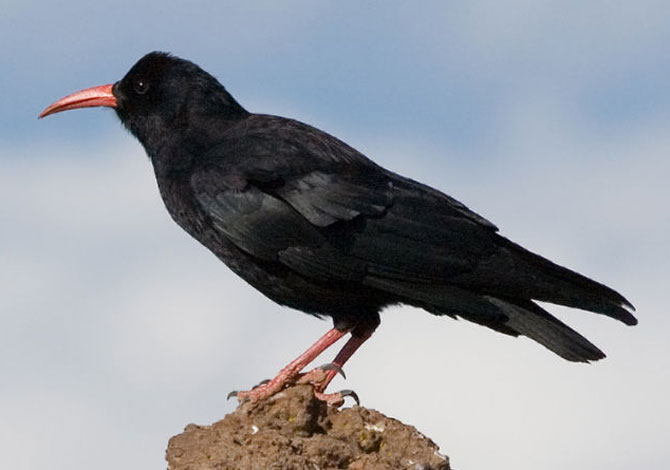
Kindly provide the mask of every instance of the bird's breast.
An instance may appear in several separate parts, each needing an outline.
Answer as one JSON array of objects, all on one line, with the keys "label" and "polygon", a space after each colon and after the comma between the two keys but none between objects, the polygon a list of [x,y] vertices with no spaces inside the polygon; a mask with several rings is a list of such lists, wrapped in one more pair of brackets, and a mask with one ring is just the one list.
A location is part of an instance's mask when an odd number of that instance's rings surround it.
[{"label": "bird's breast", "polygon": [[189,181],[189,173],[186,171],[162,171],[159,165],[154,165],[159,191],[165,206],[173,220],[181,227],[192,236],[202,242],[202,236],[205,230],[206,220],[206,215],[199,205],[195,197]]}]

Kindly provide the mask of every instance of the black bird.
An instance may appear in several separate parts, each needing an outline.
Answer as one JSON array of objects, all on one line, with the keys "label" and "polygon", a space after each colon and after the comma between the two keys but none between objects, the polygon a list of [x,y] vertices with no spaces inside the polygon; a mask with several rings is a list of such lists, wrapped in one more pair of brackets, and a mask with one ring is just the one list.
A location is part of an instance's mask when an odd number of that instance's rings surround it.
[{"label": "black bird", "polygon": [[[341,403],[341,394],[323,394],[324,389],[356,349],[371,335],[380,322],[379,311],[392,304],[410,304],[436,315],[462,318],[511,336],[527,336],[569,361],[588,362],[606,357],[596,346],[533,301],[544,301],[607,315],[631,326],[637,323],[631,303],[614,290],[535,254],[499,235],[497,227],[448,195],[383,168],[337,138],[296,120],[247,112],[214,77],[191,62],[160,52],[152,52],[141,58],[119,82],[76,92],[47,107],[39,117],[74,108],[105,106],[114,108],[122,123],[140,140],[153,164],[161,195],[172,219],[246,281],[275,302],[317,316],[330,316],[335,327],[269,382],[237,396],[256,399],[270,395],[301,376],[315,384],[318,395],[331,403]],[[302,375],[302,369],[330,345],[348,333],[352,335],[329,368]]]}]

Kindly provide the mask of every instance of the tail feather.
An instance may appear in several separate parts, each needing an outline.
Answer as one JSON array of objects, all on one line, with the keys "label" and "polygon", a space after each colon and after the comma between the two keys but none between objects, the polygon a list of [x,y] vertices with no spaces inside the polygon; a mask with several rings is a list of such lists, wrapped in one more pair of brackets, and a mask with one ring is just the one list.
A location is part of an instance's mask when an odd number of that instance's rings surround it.
[{"label": "tail feather", "polygon": [[531,272],[539,274],[543,292],[539,295],[533,296],[534,299],[555,303],[603,314],[619,320],[628,325],[637,325],[637,319],[630,313],[636,309],[627,299],[614,290],[600,283],[569,269],[556,264],[517,245],[512,242],[507,242],[516,249],[514,254],[521,258],[529,267]]},{"label": "tail feather", "polygon": [[541,344],[564,359],[575,362],[585,362],[594,361],[604,358],[605,354],[588,340],[530,300],[493,295],[473,293],[453,286],[440,286],[411,283],[405,283],[401,281],[377,278],[368,278],[367,282],[370,286],[390,292],[402,298],[402,302],[421,307],[436,315],[447,315],[454,318],[459,317],[511,336],[523,335]]},{"label": "tail feather", "polygon": [[488,300],[498,307],[507,315],[508,319],[504,326],[532,339],[567,360],[575,362],[585,362],[594,361],[604,358],[605,354],[587,339],[563,323],[536,304],[530,301],[520,302],[488,297]]},{"label": "tail feather", "polygon": [[631,303],[616,291],[602,284],[576,272],[558,265],[500,236],[501,248],[488,259],[481,262],[477,269],[470,273],[460,276],[457,281],[459,285],[476,289],[484,295],[518,299],[530,299],[563,305],[606,315],[629,325],[637,325],[637,320],[630,312],[635,310]]}]

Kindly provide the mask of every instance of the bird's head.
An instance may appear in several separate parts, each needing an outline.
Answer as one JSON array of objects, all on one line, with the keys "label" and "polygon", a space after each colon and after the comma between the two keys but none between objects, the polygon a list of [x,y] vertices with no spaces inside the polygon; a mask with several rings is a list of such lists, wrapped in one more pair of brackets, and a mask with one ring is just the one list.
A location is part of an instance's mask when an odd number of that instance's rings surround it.
[{"label": "bird's head", "polygon": [[51,104],[40,114],[40,118],[66,110],[101,106],[114,108],[118,116],[125,126],[142,142],[149,152],[158,145],[162,139],[176,131],[178,125],[182,131],[206,119],[234,119],[245,116],[247,113],[214,77],[193,63],[163,52],[151,52],[140,59],[121,80],[116,83],[89,88],[69,95]]}]

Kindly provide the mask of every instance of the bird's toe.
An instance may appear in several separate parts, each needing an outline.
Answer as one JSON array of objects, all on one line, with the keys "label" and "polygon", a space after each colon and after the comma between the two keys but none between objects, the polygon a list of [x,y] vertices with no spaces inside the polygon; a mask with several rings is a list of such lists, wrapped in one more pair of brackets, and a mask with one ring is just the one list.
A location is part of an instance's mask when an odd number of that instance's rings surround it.
[{"label": "bird's toe", "polygon": [[346,397],[350,397],[353,398],[357,405],[360,405],[360,401],[358,395],[352,390],[345,389],[338,392],[330,393],[326,394],[321,392],[315,391],[315,397],[320,400],[325,401],[328,405],[338,407],[343,405]]}]

